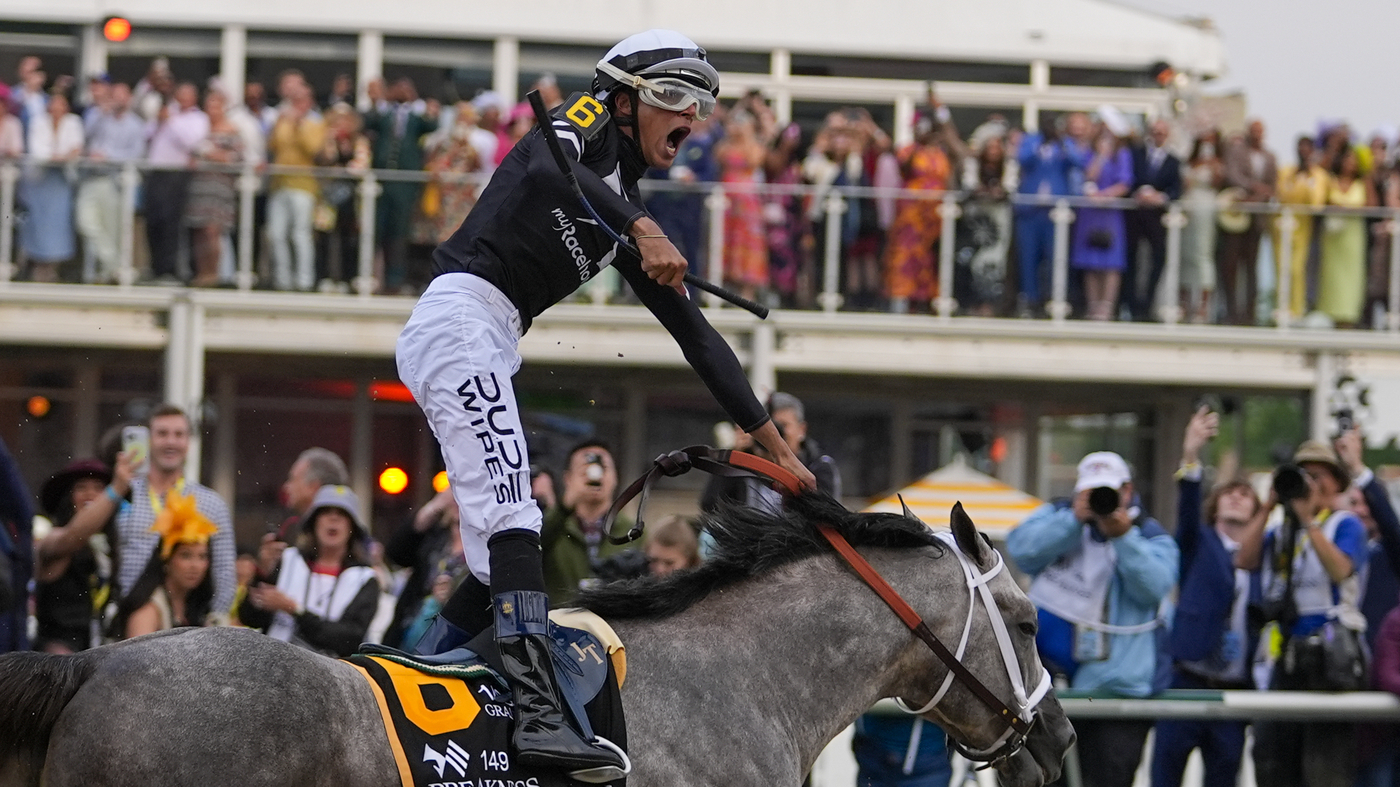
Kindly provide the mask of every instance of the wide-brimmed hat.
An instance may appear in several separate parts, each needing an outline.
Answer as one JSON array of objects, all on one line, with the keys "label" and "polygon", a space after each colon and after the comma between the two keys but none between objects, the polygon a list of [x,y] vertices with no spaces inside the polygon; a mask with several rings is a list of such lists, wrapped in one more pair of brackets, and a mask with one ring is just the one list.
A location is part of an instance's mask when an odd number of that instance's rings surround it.
[{"label": "wide-brimmed hat", "polygon": [[76,460],[71,462],[44,482],[40,494],[40,502],[45,513],[52,516],[58,512],[73,486],[78,480],[86,478],[96,478],[105,484],[111,481],[112,473],[106,465],[97,459],[86,458]]},{"label": "wide-brimmed hat", "polygon": [[1295,464],[1300,465],[1307,463],[1323,464],[1331,471],[1343,490],[1350,485],[1352,480],[1349,475],[1342,467],[1332,446],[1323,441],[1309,440],[1301,444],[1295,453],[1293,460]]},{"label": "wide-brimmed hat", "polygon": [[309,531],[318,512],[323,509],[332,508],[345,512],[355,525],[358,535],[367,536],[367,529],[359,510],[360,505],[358,497],[350,487],[342,485],[323,485],[318,490],[309,509],[302,519],[302,529]]}]

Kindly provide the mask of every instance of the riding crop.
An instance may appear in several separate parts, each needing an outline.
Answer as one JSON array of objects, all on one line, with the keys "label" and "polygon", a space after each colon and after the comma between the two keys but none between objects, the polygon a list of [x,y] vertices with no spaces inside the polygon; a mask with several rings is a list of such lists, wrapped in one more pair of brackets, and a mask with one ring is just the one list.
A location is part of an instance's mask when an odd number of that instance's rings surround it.
[{"label": "riding crop", "polygon": [[[585,210],[601,229],[623,249],[640,259],[641,255],[636,246],[608,225],[595,210],[584,193],[563,150],[542,99],[537,91],[532,91],[527,95],[539,127],[556,163]],[[753,313],[761,319],[766,319],[769,313],[768,308],[687,271],[684,276],[684,282]]]}]

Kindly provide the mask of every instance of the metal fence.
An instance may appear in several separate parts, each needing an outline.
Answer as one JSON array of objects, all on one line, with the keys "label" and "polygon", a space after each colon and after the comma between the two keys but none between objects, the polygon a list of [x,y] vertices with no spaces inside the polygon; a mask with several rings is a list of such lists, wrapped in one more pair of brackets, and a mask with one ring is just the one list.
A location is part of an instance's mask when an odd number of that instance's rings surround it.
[{"label": "metal fence", "polygon": [[[644,198],[664,194],[689,194],[702,204],[703,266],[705,277],[716,284],[725,282],[726,215],[735,197],[752,194],[767,200],[784,197],[801,199],[813,226],[822,228],[811,263],[816,280],[815,307],[831,313],[845,308],[848,293],[842,286],[843,254],[842,217],[866,201],[889,204],[912,199],[940,204],[936,298],[930,304],[936,317],[947,320],[959,313],[954,282],[958,222],[970,202],[988,203],[966,192],[832,186],[680,182],[650,179],[641,182]],[[258,285],[254,209],[256,197],[267,189],[267,178],[282,175],[313,176],[319,181],[354,181],[359,251],[351,284],[355,292],[368,298],[379,289],[375,275],[376,205],[386,181],[483,185],[487,176],[417,171],[279,166],[237,167],[203,164],[198,169],[237,175],[237,222],[232,229],[236,263],[232,283],[242,291]],[[14,279],[17,271],[13,242],[20,178],[37,168],[63,166],[74,183],[93,177],[114,177],[120,188],[122,218],[116,284],[126,288],[138,283],[135,222],[143,173],[158,169],[138,161],[119,165],[82,159],[58,164],[10,160],[0,163],[0,287]],[[1270,230],[1264,234],[1275,239],[1276,285],[1272,322],[1280,330],[1290,329],[1301,315],[1290,313],[1292,277],[1283,272],[1292,256],[1293,228],[1317,216],[1381,219],[1390,239],[1400,234],[1400,209],[1322,207],[1268,203],[1242,203],[1229,206],[1231,211],[1269,217]],[[1070,318],[1071,236],[1077,210],[1087,208],[1129,211],[1142,207],[1134,200],[1071,196],[1014,195],[998,203],[1019,211],[1046,210],[1054,230],[1046,312],[1054,323]],[[1179,201],[1166,205],[1161,220],[1165,228],[1166,260],[1159,289],[1166,295],[1157,317],[1168,326],[1184,321],[1176,299],[1182,281],[1183,231],[1189,223],[1187,204]],[[1400,242],[1389,243],[1384,328],[1400,333]],[[1008,250],[1005,267],[1017,265]]]}]

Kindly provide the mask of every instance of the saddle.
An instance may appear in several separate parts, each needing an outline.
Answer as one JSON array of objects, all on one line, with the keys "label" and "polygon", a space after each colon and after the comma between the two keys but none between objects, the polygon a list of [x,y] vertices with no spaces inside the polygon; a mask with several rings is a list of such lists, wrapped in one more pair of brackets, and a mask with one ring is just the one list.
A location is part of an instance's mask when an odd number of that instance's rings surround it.
[{"label": "saddle", "polygon": [[[363,645],[359,653],[344,660],[367,678],[380,708],[403,787],[565,787],[576,783],[563,773],[522,767],[514,762],[510,745],[513,717],[510,692],[492,630],[486,630],[462,648],[425,658],[380,645]],[[562,698],[586,735],[598,734],[625,750],[628,742],[619,691],[626,675],[626,659],[622,644],[606,621],[582,609],[551,611],[550,636],[554,643],[552,656]],[[625,779],[616,779],[609,784],[625,785]]]}]

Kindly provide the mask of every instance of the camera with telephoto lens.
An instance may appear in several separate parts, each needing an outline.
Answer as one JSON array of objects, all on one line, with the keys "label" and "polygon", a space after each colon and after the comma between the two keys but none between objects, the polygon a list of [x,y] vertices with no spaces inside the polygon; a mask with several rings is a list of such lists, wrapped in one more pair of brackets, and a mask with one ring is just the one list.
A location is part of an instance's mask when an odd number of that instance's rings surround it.
[{"label": "camera with telephoto lens", "polygon": [[1273,483],[1273,489],[1280,503],[1288,503],[1310,497],[1311,491],[1305,471],[1296,465],[1288,464],[1279,467],[1275,472]]},{"label": "camera with telephoto lens", "polygon": [[1120,506],[1120,491],[1109,487],[1098,487],[1091,490],[1088,499],[1088,506],[1093,513],[1100,517],[1105,517],[1113,514]]},{"label": "camera with telephoto lens", "polygon": [[587,452],[584,457],[585,463],[584,473],[587,485],[595,487],[601,486],[606,473],[604,456],[597,452]]}]

